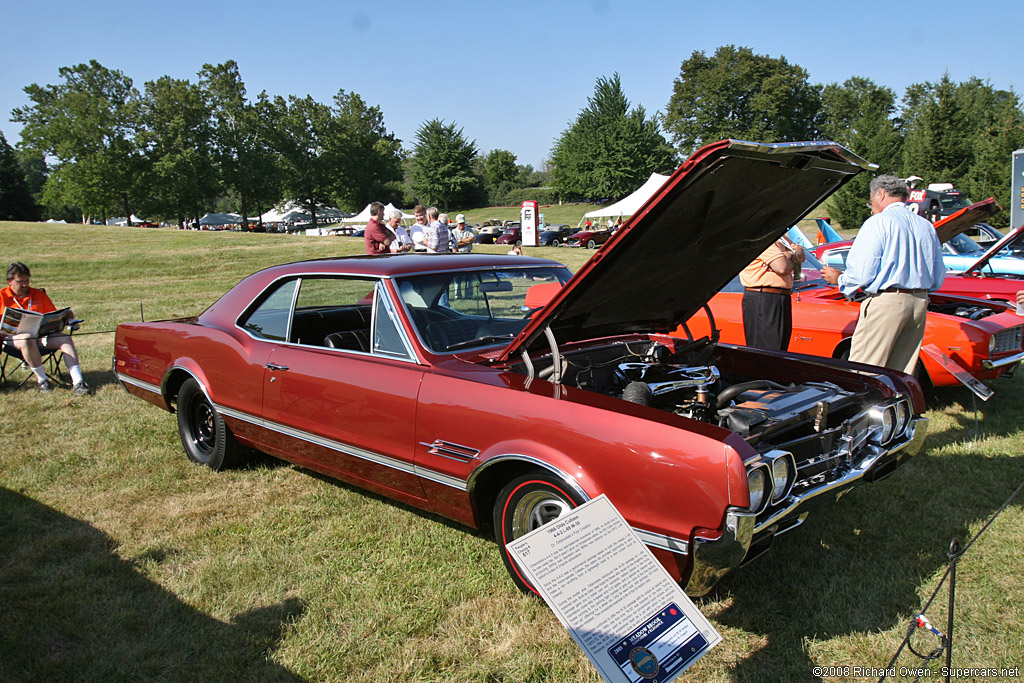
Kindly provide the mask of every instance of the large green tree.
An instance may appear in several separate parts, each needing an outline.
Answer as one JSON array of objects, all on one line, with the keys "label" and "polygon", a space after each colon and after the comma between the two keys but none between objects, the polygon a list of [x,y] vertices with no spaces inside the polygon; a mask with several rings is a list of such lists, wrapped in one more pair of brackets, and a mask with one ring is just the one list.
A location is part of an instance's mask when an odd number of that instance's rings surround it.
[{"label": "large green tree", "polygon": [[468,140],[454,122],[447,124],[438,119],[432,119],[421,125],[416,132],[416,140],[408,165],[408,182],[416,197],[421,203],[438,205],[445,211],[454,203],[466,204],[466,200],[478,186],[480,178],[472,171],[478,150],[475,141]]},{"label": "large green tree", "polygon": [[142,104],[143,138],[146,144],[150,178],[147,208],[163,218],[173,217],[183,229],[186,217],[199,217],[219,191],[218,176],[211,149],[212,132],[210,111],[200,87],[187,81],[164,76],[159,79],[145,83],[145,97]]},{"label": "large green tree", "polygon": [[[1003,204],[1010,199],[1012,152],[1024,145],[1024,114],[1019,97],[1012,91],[997,90],[989,83],[976,78],[955,84],[946,73],[937,83],[914,84],[908,87],[904,100],[905,141],[901,164],[902,174],[923,176],[925,183],[950,183],[976,200],[994,196]],[[1008,211],[991,219],[998,225],[1008,225]]]},{"label": "large green tree", "polygon": [[317,207],[330,199],[335,191],[338,178],[343,174],[344,162],[342,146],[338,144],[339,128],[332,108],[309,97],[300,98],[290,95],[287,101],[279,95],[271,99],[261,96],[259,104],[261,111],[261,125],[273,148],[279,156],[283,170],[283,186],[286,198],[299,202],[313,218],[313,228],[317,226]]},{"label": "large green tree", "polygon": [[527,174],[522,167],[516,163],[517,158],[511,151],[500,149],[496,149],[491,151],[480,160],[480,173],[482,177],[488,202],[492,205],[502,204],[510,191],[519,187],[524,187]]},{"label": "large green tree", "polygon": [[341,90],[334,96],[334,112],[336,131],[330,142],[341,162],[334,188],[335,199],[339,206],[358,211],[371,201],[401,201],[402,158],[400,141],[386,130],[382,112],[378,106],[370,106],[357,94]]},{"label": "large green tree", "polygon": [[[892,90],[863,77],[852,77],[841,85],[834,83],[825,87],[822,94],[821,124],[823,137],[835,140],[869,161],[878,164],[880,173],[894,174],[898,172],[902,140],[896,110],[896,95]],[[831,200],[833,217],[846,228],[859,227],[870,214],[866,204],[871,174],[861,173],[835,194]]]},{"label": "large green tree", "polygon": [[130,79],[119,71],[110,70],[93,60],[88,63],[59,69],[60,84],[41,86],[33,83],[24,89],[32,104],[13,110],[13,120],[23,124],[22,141],[30,148],[56,158],[57,165],[47,182],[45,194],[50,202],[64,202],[77,206],[86,214],[106,215],[119,208],[127,217],[131,215],[131,203],[144,161],[137,142],[140,98]]},{"label": "large green tree", "polygon": [[727,138],[774,142],[809,140],[817,137],[817,119],[820,102],[818,88],[808,82],[808,74],[804,69],[787,61],[785,57],[774,58],[755,54],[747,47],[720,46],[710,58],[702,51],[695,51],[682,64],[663,118],[663,126],[680,153],[688,155],[705,144]]},{"label": "large green tree", "polygon": [[947,72],[938,83],[914,84],[908,87],[903,102],[906,128],[904,152],[902,158],[902,170],[904,175],[919,175],[927,182],[948,182],[955,183],[964,176],[970,165],[970,148],[972,121],[958,94],[959,86],[950,79]]},{"label": "large green tree", "polygon": [[25,173],[14,151],[7,142],[5,136],[0,131],[0,220],[11,220],[34,221],[39,220],[39,210],[35,200],[32,195]]},{"label": "large green tree", "polygon": [[559,196],[567,198],[620,198],[635,190],[647,180],[652,172],[669,173],[676,164],[676,155],[659,130],[656,119],[647,117],[643,106],[631,107],[622,88],[618,73],[609,78],[598,77],[593,95],[588,100],[588,104],[556,142],[551,154],[552,182]]},{"label": "large green tree", "polygon": [[245,87],[236,62],[231,60],[218,65],[205,64],[199,73],[199,83],[212,114],[213,138],[213,151],[222,181],[229,192],[234,194],[243,220],[243,229],[248,226],[250,211],[255,207],[259,215],[281,198],[281,171],[277,154],[271,147],[255,105],[247,100]]}]

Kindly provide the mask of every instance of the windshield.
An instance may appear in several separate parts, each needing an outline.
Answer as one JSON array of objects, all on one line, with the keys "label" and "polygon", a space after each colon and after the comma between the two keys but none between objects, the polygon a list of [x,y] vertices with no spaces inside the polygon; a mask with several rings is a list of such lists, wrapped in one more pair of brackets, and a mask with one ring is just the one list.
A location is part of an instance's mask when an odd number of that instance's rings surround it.
[{"label": "windshield", "polygon": [[947,254],[950,249],[954,253],[960,255],[976,254],[979,255],[984,251],[976,242],[966,235],[961,233],[949,240],[944,246],[948,247]]},{"label": "windshield", "polygon": [[508,342],[521,331],[535,311],[542,307],[572,275],[565,266],[542,266],[516,267],[512,256],[508,268],[436,273],[399,278],[395,281],[419,338],[428,349],[436,353],[445,353]]}]

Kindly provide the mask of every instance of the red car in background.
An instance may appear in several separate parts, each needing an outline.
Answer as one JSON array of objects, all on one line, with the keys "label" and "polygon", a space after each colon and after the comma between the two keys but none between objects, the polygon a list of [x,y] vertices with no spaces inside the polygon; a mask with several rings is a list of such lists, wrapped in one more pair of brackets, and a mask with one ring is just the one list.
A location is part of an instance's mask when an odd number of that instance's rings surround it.
[{"label": "red car in background", "polygon": [[594,249],[606,242],[617,232],[618,227],[610,229],[606,228],[590,229],[583,230],[572,235],[565,240],[564,246],[571,247],[585,247],[589,249]]},{"label": "red car in background", "polygon": [[522,245],[522,231],[519,224],[509,225],[495,240],[495,244]]}]

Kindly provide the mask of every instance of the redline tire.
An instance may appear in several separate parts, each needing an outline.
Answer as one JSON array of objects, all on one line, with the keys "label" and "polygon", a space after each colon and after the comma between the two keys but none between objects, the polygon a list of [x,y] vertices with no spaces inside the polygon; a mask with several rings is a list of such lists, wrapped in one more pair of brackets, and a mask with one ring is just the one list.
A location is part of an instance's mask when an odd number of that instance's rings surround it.
[{"label": "redline tire", "polygon": [[584,502],[580,495],[555,476],[545,472],[535,472],[518,477],[507,484],[498,495],[493,512],[493,522],[496,538],[503,561],[514,583],[524,592],[538,593],[525,578],[515,561],[509,554],[504,545],[561,516]]}]

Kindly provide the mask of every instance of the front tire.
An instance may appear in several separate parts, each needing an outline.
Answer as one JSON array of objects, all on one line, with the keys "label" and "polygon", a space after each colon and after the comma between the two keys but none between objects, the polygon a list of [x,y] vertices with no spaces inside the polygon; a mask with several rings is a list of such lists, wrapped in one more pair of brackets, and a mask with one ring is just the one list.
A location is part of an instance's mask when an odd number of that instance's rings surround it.
[{"label": "front tire", "polygon": [[596,242],[594,239],[590,239],[586,244],[587,248],[592,250],[596,248]]},{"label": "front tire", "polygon": [[237,442],[224,422],[222,417],[203,392],[197,380],[190,378],[182,386],[178,395],[176,408],[178,420],[179,432],[186,455],[194,462],[205,465],[217,471],[236,466],[242,462],[244,453],[242,446]]},{"label": "front tire", "polygon": [[560,245],[560,241],[557,239],[553,239],[550,244],[550,246],[554,247],[558,247]]},{"label": "front tire", "polygon": [[517,587],[524,592],[537,593],[536,589],[528,582],[516,562],[509,554],[505,545],[537,528],[560,517],[584,502],[579,494],[553,475],[543,472],[536,472],[515,478],[503,488],[497,498],[493,512],[493,523],[496,539],[505,566]]}]

